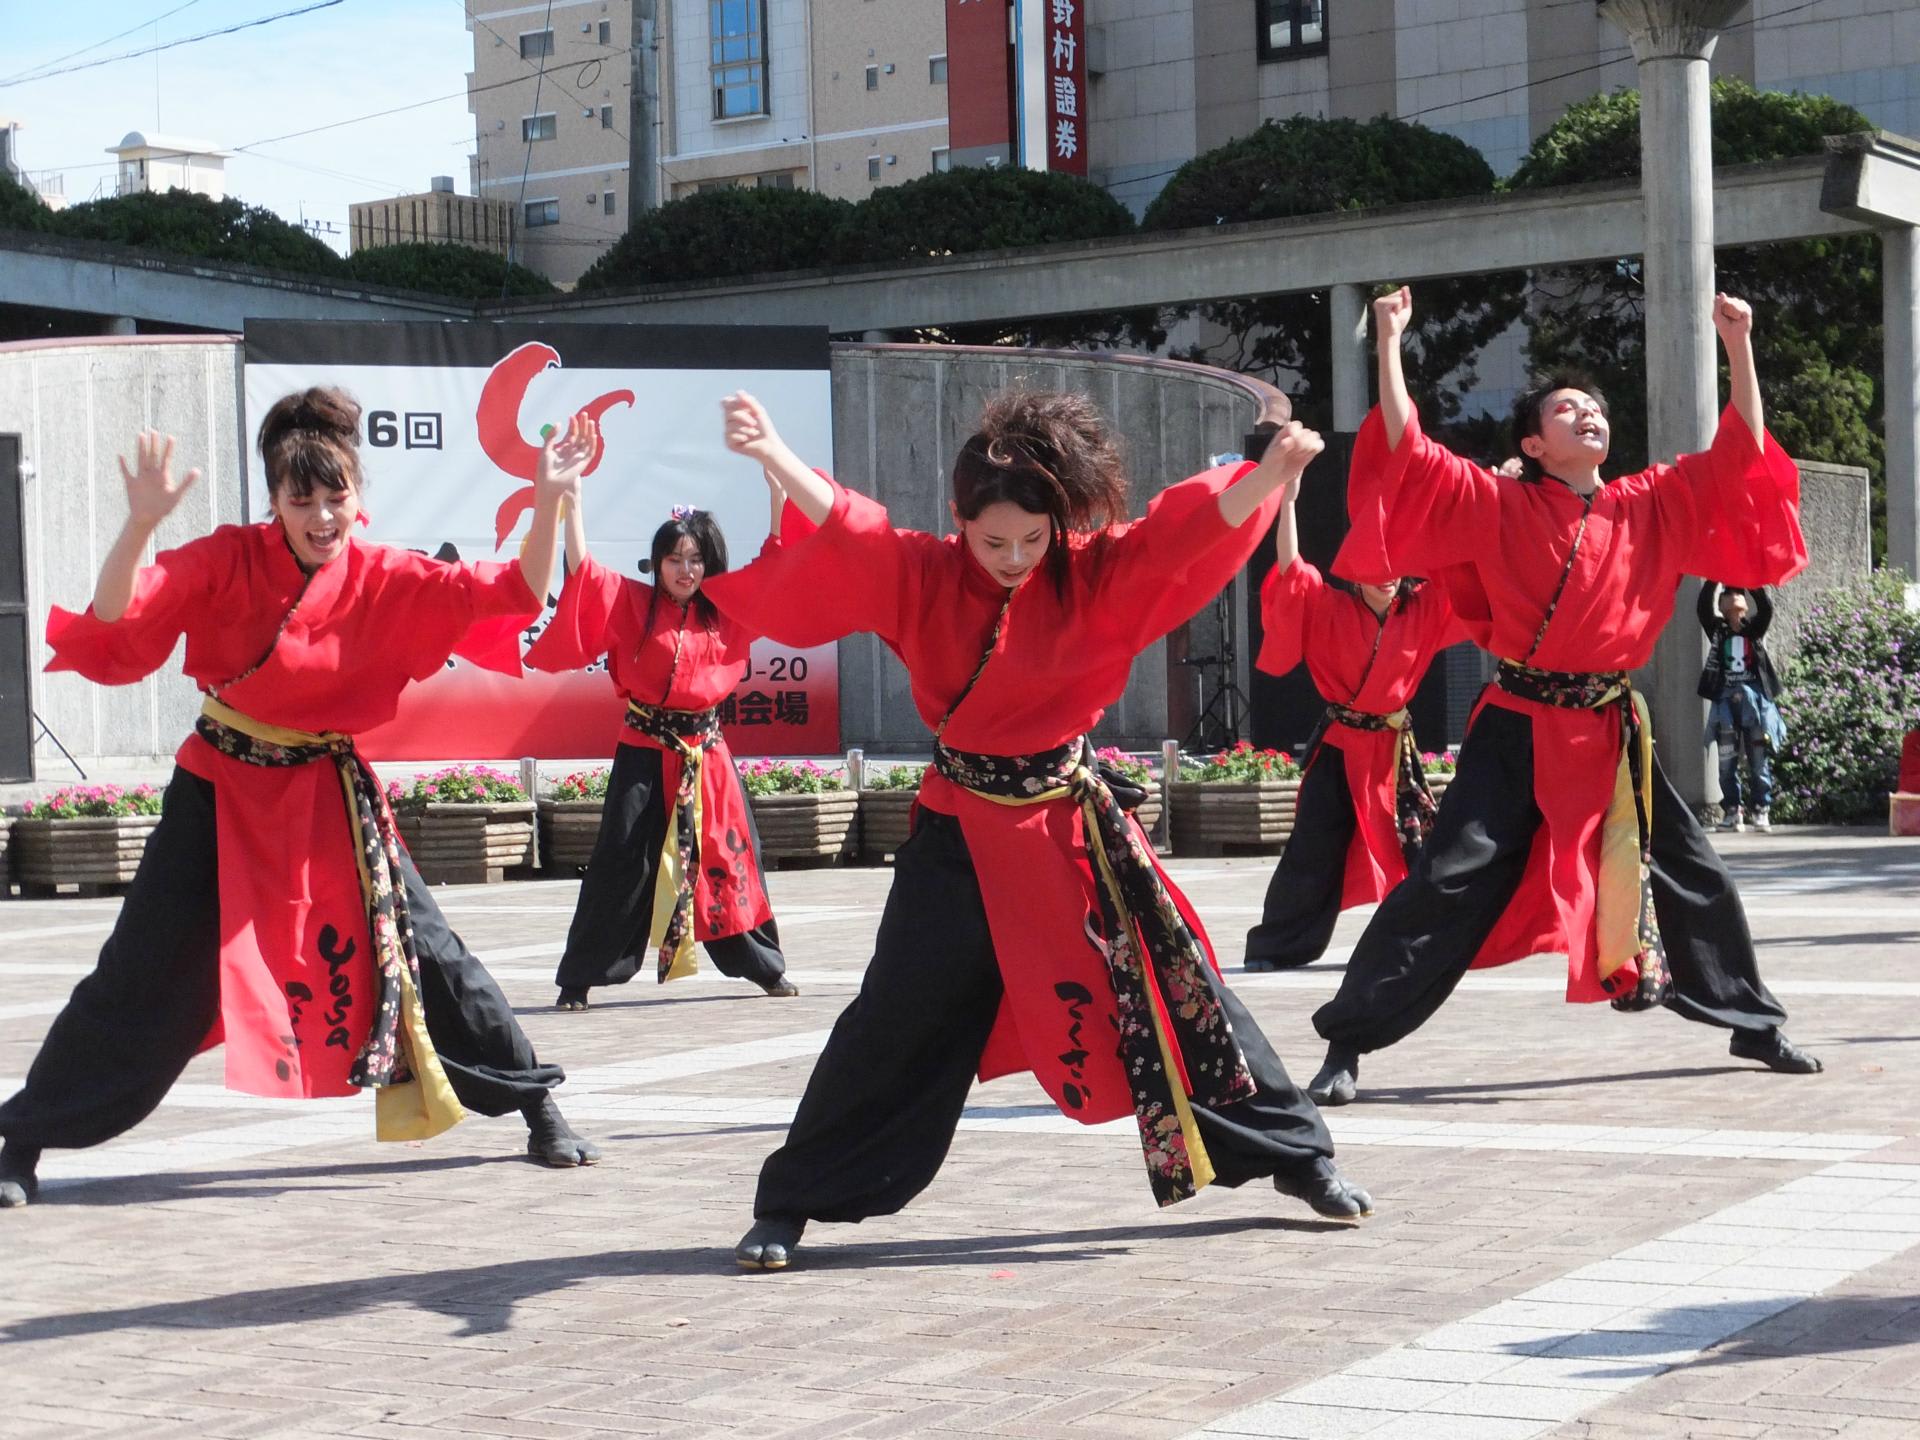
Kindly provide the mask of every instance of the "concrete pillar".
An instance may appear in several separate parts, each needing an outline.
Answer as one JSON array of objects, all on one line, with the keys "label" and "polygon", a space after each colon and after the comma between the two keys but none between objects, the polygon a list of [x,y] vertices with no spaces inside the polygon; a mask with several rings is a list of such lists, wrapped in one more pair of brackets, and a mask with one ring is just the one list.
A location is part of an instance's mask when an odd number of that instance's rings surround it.
[{"label": "concrete pillar", "polygon": [[1910,580],[1920,580],[1920,228],[1902,227],[1881,231],[1884,340],[1885,449],[1888,525],[1887,564],[1903,569]]},{"label": "concrete pillar", "polygon": [[1357,431],[1368,413],[1370,368],[1368,309],[1365,293],[1359,284],[1339,283],[1329,288],[1331,355],[1331,381],[1332,423],[1334,431],[1348,433]]},{"label": "concrete pillar", "polygon": [[[1642,192],[1645,215],[1643,271],[1649,451],[1656,460],[1707,448],[1719,407],[1711,299],[1714,292],[1712,168],[1708,62],[1719,30],[1736,14],[1744,0],[1600,0],[1600,14],[1624,31],[1636,59],[1641,93]],[[1661,638],[1649,676],[1641,677],[1662,739],[1661,763],[1683,797],[1694,805],[1718,798],[1716,776],[1699,741],[1705,706],[1694,692],[1704,655],[1704,639],[1690,611],[1683,606]]]}]

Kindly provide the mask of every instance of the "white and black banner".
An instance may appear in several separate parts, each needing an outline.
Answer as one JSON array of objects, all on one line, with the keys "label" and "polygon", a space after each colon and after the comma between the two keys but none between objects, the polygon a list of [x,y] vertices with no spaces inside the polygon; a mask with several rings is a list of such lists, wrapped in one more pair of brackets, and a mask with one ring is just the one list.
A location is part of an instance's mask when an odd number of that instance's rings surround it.
[{"label": "white and black banner", "polygon": [[[767,489],[757,467],[723,449],[719,400],[745,388],[763,400],[796,452],[824,470],[832,467],[831,387],[826,332],[806,328],[259,321],[246,326],[244,379],[250,516],[265,517],[266,487],[253,441],[264,413],[280,396],[318,384],[342,387],[361,404],[369,537],[446,558],[512,560],[527,530],[542,431],[584,411],[600,423],[603,447],[584,480],[583,507],[595,559],[628,575],[638,574],[654,532],[678,504],[714,511],[735,567],[752,559],[768,532]],[[498,676],[455,660],[445,673],[409,690],[394,721],[361,737],[363,752],[376,759],[585,758],[612,753],[622,710],[604,674]],[[756,645],[751,673],[722,709],[732,748],[740,754],[824,754],[840,749],[835,646],[798,651],[763,641]]]}]

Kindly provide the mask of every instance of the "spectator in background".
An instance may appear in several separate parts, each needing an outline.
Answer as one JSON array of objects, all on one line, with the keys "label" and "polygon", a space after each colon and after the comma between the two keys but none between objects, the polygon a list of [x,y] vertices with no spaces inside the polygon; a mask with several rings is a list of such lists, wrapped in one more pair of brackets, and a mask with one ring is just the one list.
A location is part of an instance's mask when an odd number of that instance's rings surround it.
[{"label": "spectator in background", "polygon": [[[1771,752],[1785,742],[1785,727],[1776,703],[1781,685],[1763,644],[1774,610],[1764,588],[1723,587],[1711,580],[1703,582],[1697,601],[1698,619],[1709,640],[1709,654],[1698,685],[1698,695],[1712,702],[1703,744],[1718,744],[1722,815],[1718,829],[1742,833],[1749,823],[1759,832],[1769,833],[1772,791]],[[1751,775],[1743,791],[1740,770],[1743,755]]]}]

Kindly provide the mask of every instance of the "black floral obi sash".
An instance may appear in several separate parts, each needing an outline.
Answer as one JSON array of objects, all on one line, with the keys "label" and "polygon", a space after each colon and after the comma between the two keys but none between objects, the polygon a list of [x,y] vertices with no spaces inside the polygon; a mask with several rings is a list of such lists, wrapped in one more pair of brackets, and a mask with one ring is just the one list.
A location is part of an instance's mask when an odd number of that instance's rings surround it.
[{"label": "black floral obi sash", "polygon": [[1650,889],[1653,740],[1649,711],[1626,671],[1561,672],[1502,658],[1493,683],[1518,698],[1559,708],[1600,711],[1612,707],[1620,718],[1622,749],[1615,798],[1604,820],[1596,920],[1601,987],[1614,991],[1620,966],[1627,959],[1635,960],[1639,977],[1633,989],[1615,995],[1612,1004],[1620,1010],[1644,1010],[1664,1002],[1671,987]]},{"label": "black floral obi sash", "polygon": [[1304,769],[1314,762],[1326,734],[1335,723],[1363,732],[1395,731],[1395,793],[1396,829],[1404,859],[1410,868],[1431,831],[1438,807],[1426,778],[1407,708],[1384,714],[1357,710],[1337,702],[1330,702],[1307,742],[1302,763]]},{"label": "black floral obi sash", "polygon": [[[1190,1197],[1214,1177],[1189,1101],[1212,1107],[1249,1097],[1256,1087],[1235,1039],[1204,947],[1185,921],[1108,778],[1096,764],[1083,736],[1039,755],[1005,756],[961,752],[937,742],[932,764],[947,780],[985,799],[1015,807],[1069,798],[1081,807],[1099,912],[1087,918],[1087,936],[1104,958],[1115,1002],[1119,1057],[1129,1079],[1139,1133],[1155,1198],[1163,1206]],[[1178,1083],[1183,1064],[1191,1095]]]},{"label": "black floral obi sash", "polygon": [[699,711],[677,710],[629,699],[625,723],[681,757],[682,762],[656,883],[655,914],[648,939],[658,947],[657,979],[660,984],[693,972],[698,967],[694,949],[694,877],[698,874],[703,756],[722,739],[717,707]]},{"label": "black floral obi sash", "polygon": [[222,755],[249,765],[282,768],[330,761],[337,769],[358,843],[356,855],[372,945],[371,966],[375,999],[369,1034],[347,1075],[352,1085],[384,1091],[399,1089],[420,1077],[426,1110],[451,1109],[430,1122],[443,1129],[462,1113],[446,1084],[443,1071],[427,1037],[420,1007],[420,975],[415,940],[402,879],[400,839],[381,784],[348,735],[294,731],[257,721],[209,696],[195,724],[197,734]]}]

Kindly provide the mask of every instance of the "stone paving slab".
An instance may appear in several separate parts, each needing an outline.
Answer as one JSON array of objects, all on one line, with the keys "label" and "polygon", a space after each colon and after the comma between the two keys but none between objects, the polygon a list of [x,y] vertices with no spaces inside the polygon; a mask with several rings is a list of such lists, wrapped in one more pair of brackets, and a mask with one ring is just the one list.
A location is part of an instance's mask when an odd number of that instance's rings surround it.
[{"label": "stone paving slab", "polygon": [[[1920,846],[1858,834],[1792,835],[1723,837],[1798,1039],[1826,1056],[1825,1077],[1778,1078],[1729,1061],[1721,1036],[1666,1014],[1632,1017],[1559,1003],[1549,959],[1469,979],[1432,1025],[1366,1065],[1367,1101],[1333,1116],[1343,1164],[1373,1188],[1381,1213],[1361,1227],[1331,1224],[1257,1187],[1154,1210],[1126,1127],[1082,1130],[1057,1120],[1025,1076],[977,1087],[946,1170],[902,1215],[810,1234],[805,1267],[783,1275],[742,1275],[729,1262],[761,1158],[778,1140],[825,1031],[856,988],[888,877],[886,871],[781,871],[772,882],[801,998],[778,1002],[719,977],[618,991],[583,1016],[554,1013],[548,975],[577,887],[552,881],[442,891],[451,919],[498,972],[538,1048],[573,1074],[562,1102],[609,1150],[603,1166],[556,1173],[526,1163],[517,1121],[473,1121],[425,1145],[376,1146],[359,1101],[293,1106],[225,1093],[217,1054],[196,1059],[175,1097],[121,1143],[48,1160],[48,1203],[0,1217],[0,1432],[34,1436],[996,1436],[1369,1435],[1379,1440],[1735,1435],[1867,1439],[1920,1433],[1920,1129],[1913,1117],[1920,912]],[[114,901],[0,903],[0,1077],[22,1075],[59,1000],[91,963]],[[1365,917],[1344,917],[1329,961],[1293,976],[1234,975],[1268,872],[1262,861],[1208,860],[1174,865],[1210,924],[1232,982],[1297,1071],[1319,1056],[1308,1019]]]}]

